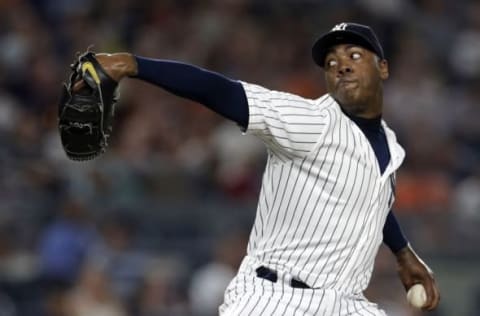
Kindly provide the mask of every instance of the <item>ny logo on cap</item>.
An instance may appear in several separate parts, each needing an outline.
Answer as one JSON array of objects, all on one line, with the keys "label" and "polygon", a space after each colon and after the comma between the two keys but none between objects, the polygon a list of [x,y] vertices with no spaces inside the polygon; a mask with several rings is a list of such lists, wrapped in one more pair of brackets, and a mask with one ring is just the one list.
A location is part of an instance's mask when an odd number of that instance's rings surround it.
[{"label": "ny logo on cap", "polygon": [[332,29],[331,31],[343,31],[347,28],[348,24],[346,23],[342,23],[335,25]]}]

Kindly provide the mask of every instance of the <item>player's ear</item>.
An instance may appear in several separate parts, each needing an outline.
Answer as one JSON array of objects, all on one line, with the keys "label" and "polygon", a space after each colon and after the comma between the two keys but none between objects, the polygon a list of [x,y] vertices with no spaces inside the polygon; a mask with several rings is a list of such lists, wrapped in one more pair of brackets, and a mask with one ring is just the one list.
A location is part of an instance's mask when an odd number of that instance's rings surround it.
[{"label": "player's ear", "polygon": [[378,61],[378,67],[381,79],[384,80],[388,79],[389,75],[389,69],[387,60],[383,59]]}]

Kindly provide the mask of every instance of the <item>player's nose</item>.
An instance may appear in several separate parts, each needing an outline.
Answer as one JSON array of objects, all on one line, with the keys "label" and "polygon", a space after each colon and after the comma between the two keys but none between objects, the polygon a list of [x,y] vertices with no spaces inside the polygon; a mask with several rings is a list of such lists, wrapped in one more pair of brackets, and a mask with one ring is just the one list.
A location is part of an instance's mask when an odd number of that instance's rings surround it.
[{"label": "player's nose", "polygon": [[342,64],[341,62],[338,68],[338,75],[344,75],[353,72],[353,69],[350,64],[343,62]]}]

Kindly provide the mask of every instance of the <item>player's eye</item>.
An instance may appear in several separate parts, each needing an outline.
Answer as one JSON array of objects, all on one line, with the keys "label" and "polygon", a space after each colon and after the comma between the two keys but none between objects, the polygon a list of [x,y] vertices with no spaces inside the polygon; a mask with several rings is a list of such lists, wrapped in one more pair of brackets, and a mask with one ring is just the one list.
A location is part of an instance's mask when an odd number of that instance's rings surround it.
[{"label": "player's eye", "polygon": [[337,65],[337,61],[333,60],[328,60],[327,63],[326,62],[328,68],[335,67]]},{"label": "player's eye", "polygon": [[357,60],[361,58],[361,54],[357,52],[353,52],[351,55],[351,57],[353,60]]}]

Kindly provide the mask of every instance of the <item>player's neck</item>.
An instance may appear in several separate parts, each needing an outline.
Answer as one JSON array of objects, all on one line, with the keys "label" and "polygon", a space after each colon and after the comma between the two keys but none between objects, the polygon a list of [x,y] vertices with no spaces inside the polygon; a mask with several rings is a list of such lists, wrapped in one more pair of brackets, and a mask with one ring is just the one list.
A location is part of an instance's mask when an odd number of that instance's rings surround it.
[{"label": "player's neck", "polygon": [[357,114],[352,114],[349,112],[345,111],[345,109],[341,107],[343,113],[351,119],[357,123],[367,125],[377,125],[379,126],[382,119],[382,115],[381,113],[375,116],[366,115],[368,116],[363,115],[361,116]]},{"label": "player's neck", "polygon": [[361,105],[353,107],[347,107],[341,106],[342,110],[349,116],[362,118],[366,119],[370,119],[377,118],[382,116],[382,106],[381,104],[373,106],[370,103],[368,106],[364,105]]}]

